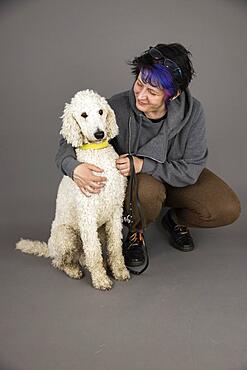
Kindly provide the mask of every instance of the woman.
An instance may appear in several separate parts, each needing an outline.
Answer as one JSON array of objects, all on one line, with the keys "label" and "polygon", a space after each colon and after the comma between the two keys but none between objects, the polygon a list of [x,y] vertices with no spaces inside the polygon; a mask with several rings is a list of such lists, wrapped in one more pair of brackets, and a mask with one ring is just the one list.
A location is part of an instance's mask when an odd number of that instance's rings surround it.
[{"label": "woman", "polygon": [[[182,251],[190,251],[194,249],[194,243],[188,227],[200,227],[207,228],[223,226],[232,223],[240,216],[240,204],[236,195],[227,184],[205,167],[208,154],[206,139],[205,120],[202,104],[192,96],[188,87],[194,75],[194,71],[190,58],[191,53],[181,44],[172,44],[159,44],[149,49],[129,63],[135,76],[135,81],[131,89],[113,96],[108,101],[115,113],[119,129],[119,136],[113,139],[111,143],[120,156],[116,161],[116,165],[123,176],[129,176],[130,166],[128,154],[132,154],[134,159],[134,166],[138,181],[138,190],[145,227],[153,222],[159,214],[163,206],[171,207],[162,220],[162,225],[169,234],[171,243],[174,247]],[[73,178],[84,194],[94,194],[99,193],[107,179],[102,176],[94,176],[92,171],[100,173],[104,170],[87,163],[81,163],[76,160],[74,149],[61,138],[59,150],[56,157],[56,163],[63,173]],[[143,235],[138,214],[134,206],[134,232],[128,235],[124,248],[125,261],[127,266],[138,266],[144,263]]]}]

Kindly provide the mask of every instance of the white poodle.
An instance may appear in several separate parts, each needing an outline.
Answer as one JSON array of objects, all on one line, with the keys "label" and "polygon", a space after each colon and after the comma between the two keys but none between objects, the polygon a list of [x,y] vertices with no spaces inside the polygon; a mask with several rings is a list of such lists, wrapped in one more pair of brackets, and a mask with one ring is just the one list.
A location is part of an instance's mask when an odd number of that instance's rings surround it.
[{"label": "white poodle", "polygon": [[84,194],[70,177],[64,176],[59,186],[57,197],[55,218],[52,224],[50,237],[47,244],[42,242],[21,239],[17,244],[16,248],[28,253],[51,258],[53,266],[65,272],[68,276],[78,279],[83,276],[80,266],[82,263],[91,273],[92,283],[95,288],[104,290],[112,288],[112,280],[108,277],[104,267],[101,242],[105,239],[107,248],[107,262],[114,278],[120,280],[126,280],[130,278],[129,272],[124,263],[124,258],[122,254],[122,215],[126,184],[126,178],[120,174],[115,165],[115,161],[118,155],[108,141],[118,134],[118,126],[116,125],[115,114],[105,99],[92,90],[86,90],[77,92],[69,104],[65,104],[62,127],[60,132],[65,139],[75,147],[78,160],[96,165],[104,170],[103,176],[107,178],[106,185],[98,194],[94,194],[89,197]]}]

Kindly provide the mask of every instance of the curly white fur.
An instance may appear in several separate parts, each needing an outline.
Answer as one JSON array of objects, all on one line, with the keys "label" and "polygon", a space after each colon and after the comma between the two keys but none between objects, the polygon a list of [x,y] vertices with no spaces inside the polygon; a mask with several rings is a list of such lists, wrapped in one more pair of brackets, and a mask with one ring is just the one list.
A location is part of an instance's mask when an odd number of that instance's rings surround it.
[{"label": "curly white fur", "polygon": [[38,241],[20,240],[15,247],[27,253],[51,257],[53,266],[63,271],[72,278],[82,278],[82,273],[79,263],[83,261],[85,266],[91,273],[92,283],[95,288],[104,290],[112,287],[112,281],[108,276],[103,265],[102,246],[101,239],[106,239],[107,249],[107,262],[115,279],[126,280],[131,277],[124,263],[124,258],[122,254],[122,220],[123,204],[126,186],[126,178],[116,169],[115,161],[118,156],[111,145],[103,149],[89,149],[85,150],[77,148],[83,144],[97,141],[94,135],[97,131],[104,131],[104,136],[102,140],[111,139],[118,134],[118,127],[115,119],[115,115],[105,99],[92,90],[79,91],[72,99],[71,103],[65,105],[62,128],[60,132],[66,140],[75,147],[78,161],[94,164],[104,170],[103,176],[107,178],[106,184],[99,194],[94,194],[90,197],[85,196],[70,177],[64,176],[59,186],[57,197],[55,218],[52,224],[50,237],[47,244]]}]

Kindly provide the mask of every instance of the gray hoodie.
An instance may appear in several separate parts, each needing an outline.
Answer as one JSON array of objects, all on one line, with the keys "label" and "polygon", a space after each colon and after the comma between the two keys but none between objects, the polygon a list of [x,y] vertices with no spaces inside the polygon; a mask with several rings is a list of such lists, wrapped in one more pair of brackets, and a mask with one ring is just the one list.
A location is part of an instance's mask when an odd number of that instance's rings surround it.
[{"label": "gray hoodie", "polygon": [[[153,122],[146,117],[143,113],[136,108],[134,92],[133,89],[112,96],[108,101],[115,113],[118,126],[119,126],[119,135],[110,142],[119,154],[129,153],[144,158],[142,172],[147,173],[162,182],[164,182],[176,187],[182,187],[192,184],[196,182],[201,172],[205,166],[208,153],[206,140],[205,119],[203,109],[201,103],[195,98],[191,94],[188,88],[183,92],[174,100],[169,103],[166,117],[161,122]],[[76,159],[75,152],[71,145],[66,143],[64,139],[61,139],[59,151],[56,156],[56,163],[63,173],[72,177],[74,168],[80,163]]]}]

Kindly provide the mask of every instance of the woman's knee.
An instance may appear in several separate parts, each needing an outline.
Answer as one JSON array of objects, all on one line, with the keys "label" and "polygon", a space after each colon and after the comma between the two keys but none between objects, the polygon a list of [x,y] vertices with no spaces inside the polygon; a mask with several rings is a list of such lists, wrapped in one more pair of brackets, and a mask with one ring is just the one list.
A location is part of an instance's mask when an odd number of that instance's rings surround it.
[{"label": "woman's knee", "polygon": [[[217,227],[229,225],[235,222],[239,217],[241,212],[241,208],[239,200],[233,192],[232,196],[227,199],[223,202],[214,202],[212,205],[208,204],[206,208],[205,212],[201,211],[201,218],[206,222],[207,222],[209,227]],[[205,218],[202,216],[205,215]]]},{"label": "woman's knee", "polygon": [[[204,221],[209,224],[209,227],[214,227],[223,226],[231,224],[236,221],[239,217],[241,212],[241,207],[240,202],[236,194],[229,185],[208,169],[205,169],[202,173],[199,179],[198,183],[195,187],[196,191],[196,209],[197,213],[201,216],[201,221]],[[192,192],[193,188],[191,188],[190,193]]]},{"label": "woman's knee", "polygon": [[155,179],[151,175],[145,174],[138,174],[138,194],[141,206],[141,213],[144,218],[144,222],[146,226],[155,221],[155,220],[159,215],[164,201],[166,196],[166,191],[165,187],[162,183]]},{"label": "woman's knee", "polygon": [[206,203],[200,204],[200,202],[196,203],[190,208],[180,208],[176,209],[176,212],[179,222],[183,223],[191,227],[208,228],[212,228],[224,226],[229,225],[236,221],[239,217],[241,212],[240,202],[239,202],[238,198],[232,199],[225,202],[215,202],[204,204]]},{"label": "woman's knee", "polygon": [[181,222],[194,227],[205,227],[207,228],[225,226],[233,223],[239,218],[241,211],[240,201],[234,191],[225,183],[215,175],[209,171],[205,171],[204,177],[205,181],[200,180],[201,182],[184,190],[183,198],[180,193],[180,207],[177,203],[175,206],[178,219]]},{"label": "woman's knee", "polygon": [[165,201],[166,195],[166,189],[164,185],[159,181],[154,178],[150,175],[146,174],[139,174],[138,177],[138,194],[141,204],[152,208],[156,206],[156,207],[161,208],[164,201]]},{"label": "woman's knee", "polygon": [[219,216],[222,220],[223,225],[228,225],[234,223],[239,217],[241,213],[241,207],[240,202],[237,196],[234,194],[228,201],[223,204],[220,205],[220,209]]}]

